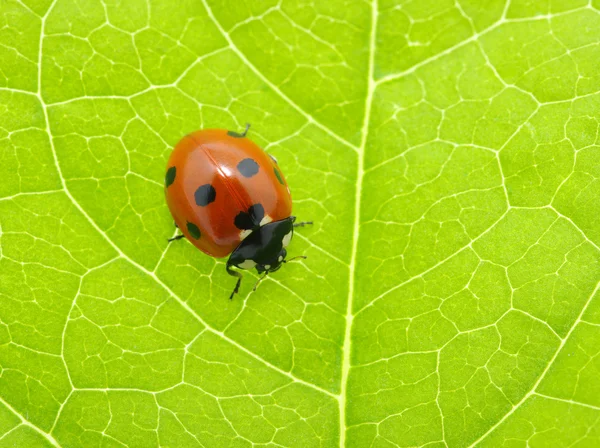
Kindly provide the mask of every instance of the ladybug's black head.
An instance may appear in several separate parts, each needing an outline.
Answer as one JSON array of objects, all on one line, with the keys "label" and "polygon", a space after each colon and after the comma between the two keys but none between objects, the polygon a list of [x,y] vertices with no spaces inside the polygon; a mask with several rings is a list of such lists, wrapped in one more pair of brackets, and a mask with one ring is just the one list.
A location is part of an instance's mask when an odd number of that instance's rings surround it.
[{"label": "ladybug's black head", "polygon": [[[302,226],[309,223],[294,224],[295,217],[291,216],[285,219],[263,225],[258,228],[253,230],[231,254],[227,263],[227,272],[231,275],[241,278],[240,274],[230,268],[235,267],[241,269],[251,269],[255,268],[259,274],[263,274],[259,282],[268,274],[279,270],[283,264],[299,258],[307,258],[304,256],[300,256],[287,259],[287,252],[286,248],[289,244],[293,235],[293,230],[295,226]],[[239,287],[240,280],[239,279],[231,297],[236,293]]]},{"label": "ladybug's black head", "polygon": [[281,267],[286,261],[287,252],[285,248],[282,248],[277,257],[268,262],[264,264],[257,264],[256,269],[258,273],[269,273],[274,272],[280,269]]},{"label": "ladybug's black head", "polygon": [[251,269],[256,268],[259,273],[272,272],[279,269],[287,256],[286,248],[290,242],[293,234],[293,218],[291,217],[282,220],[269,223],[259,227],[251,232],[234,251],[228,260],[228,264],[243,269]]}]

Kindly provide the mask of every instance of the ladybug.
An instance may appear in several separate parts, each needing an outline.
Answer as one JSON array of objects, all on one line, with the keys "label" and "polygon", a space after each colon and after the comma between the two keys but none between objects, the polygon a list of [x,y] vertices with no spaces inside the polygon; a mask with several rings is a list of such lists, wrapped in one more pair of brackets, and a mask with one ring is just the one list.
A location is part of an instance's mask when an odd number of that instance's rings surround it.
[{"label": "ladybug", "polygon": [[246,125],[245,131],[241,133],[219,129],[209,129],[193,132],[180,140],[169,158],[165,178],[165,191],[166,201],[176,225],[182,233],[168,241],[178,240],[185,237],[200,250],[213,257],[223,257],[230,255],[226,264],[227,273],[238,278],[230,299],[238,292],[243,275],[233,268],[248,270],[255,268],[261,276],[253,289],[270,273],[279,270],[283,264],[303,256],[287,259],[287,248],[292,238],[294,228],[313,222],[295,223],[296,218],[291,216],[292,201],[289,187],[274,157],[267,154],[246,136],[250,126]]}]

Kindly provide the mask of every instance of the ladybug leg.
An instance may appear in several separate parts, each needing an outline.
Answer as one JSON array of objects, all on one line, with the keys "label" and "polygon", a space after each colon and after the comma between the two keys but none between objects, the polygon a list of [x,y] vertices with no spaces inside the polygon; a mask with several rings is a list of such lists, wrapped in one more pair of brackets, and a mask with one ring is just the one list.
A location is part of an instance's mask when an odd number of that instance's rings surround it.
[{"label": "ladybug leg", "polygon": [[248,123],[247,122],[246,127],[243,133],[238,133],[234,131],[229,131],[226,133],[230,136],[237,138],[242,138],[246,137],[248,131],[250,127],[250,124]]},{"label": "ladybug leg", "polygon": [[183,238],[186,236],[182,234],[180,235],[178,235],[169,239],[168,240],[169,243]]},{"label": "ladybug leg", "polygon": [[247,122],[246,125],[244,132],[240,135],[242,135],[242,137],[246,137],[247,134],[249,130],[250,126],[249,122],[248,124]]},{"label": "ladybug leg", "polygon": [[259,285],[266,277],[268,273],[268,271],[266,271],[264,275],[258,279],[254,286],[253,291],[257,291],[256,290]]},{"label": "ladybug leg", "polygon": [[231,300],[232,300],[234,295],[238,293],[242,278],[242,274],[236,271],[232,270],[230,266],[228,264],[226,267],[227,272],[229,275],[237,277],[238,279],[234,288],[229,298]]},{"label": "ladybug leg", "polygon": [[307,221],[305,222],[301,222],[293,224],[293,227],[303,227],[307,225],[311,225],[314,223],[311,221]]},{"label": "ladybug leg", "polygon": [[[183,238],[186,235],[180,234],[182,235],[178,235],[169,239],[168,240],[169,243],[172,243],[170,242],[175,241]],[[178,229],[179,228],[176,222],[174,222],[174,226]]]}]

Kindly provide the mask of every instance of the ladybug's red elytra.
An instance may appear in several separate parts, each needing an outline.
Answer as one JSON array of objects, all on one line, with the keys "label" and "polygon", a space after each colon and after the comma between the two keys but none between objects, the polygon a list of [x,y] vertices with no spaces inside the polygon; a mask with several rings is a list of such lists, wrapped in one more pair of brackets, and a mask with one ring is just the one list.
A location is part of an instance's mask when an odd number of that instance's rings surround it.
[{"label": "ladybug's red elytra", "polygon": [[230,299],[239,291],[242,275],[232,268],[254,269],[264,274],[260,281],[269,273],[276,271],[285,263],[289,262],[286,249],[293,235],[293,229],[312,222],[295,223],[295,217],[291,216],[292,204],[290,190],[275,158],[267,154],[246,136],[249,124],[242,134],[221,129],[210,129],[197,131],[182,138],[175,147],[168,161],[165,182],[166,201],[176,225],[183,233],[168,241],[178,240],[185,237],[195,246],[206,254],[216,257],[224,257],[231,254],[225,267],[229,274],[238,278]]}]

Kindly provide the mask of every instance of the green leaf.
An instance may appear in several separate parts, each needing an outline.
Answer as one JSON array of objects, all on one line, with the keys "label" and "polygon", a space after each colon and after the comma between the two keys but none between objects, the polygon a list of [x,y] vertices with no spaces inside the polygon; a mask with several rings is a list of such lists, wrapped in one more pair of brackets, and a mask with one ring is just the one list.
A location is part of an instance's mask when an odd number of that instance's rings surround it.
[{"label": "green leaf", "polygon": [[[600,446],[600,223],[600,63],[600,3],[596,0],[472,0],[336,2],[199,0],[0,0],[0,447],[248,447],[252,446],[343,447]],[[166,244],[175,233],[164,199],[166,160],[177,140],[194,129],[217,127],[241,131],[249,121],[251,138],[276,157],[292,189],[295,215],[316,223],[297,231],[290,252],[309,259],[287,266],[251,293],[255,275],[247,274],[238,298],[227,300],[233,286],[222,261],[210,258],[185,241]]]}]

